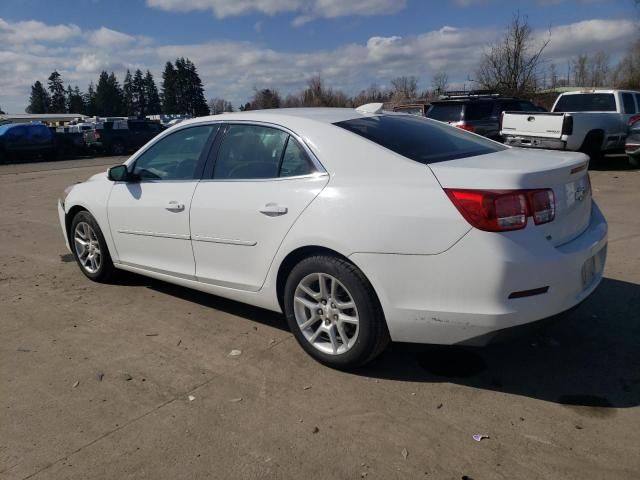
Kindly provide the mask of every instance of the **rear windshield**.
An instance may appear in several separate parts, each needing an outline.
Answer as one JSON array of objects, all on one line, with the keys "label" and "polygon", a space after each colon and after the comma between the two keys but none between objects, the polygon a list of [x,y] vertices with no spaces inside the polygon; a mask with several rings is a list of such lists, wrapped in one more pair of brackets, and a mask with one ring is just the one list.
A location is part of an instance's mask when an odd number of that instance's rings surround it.
[{"label": "rear windshield", "polygon": [[450,126],[431,121],[427,119],[409,115],[383,115],[361,118],[339,122],[336,125],[365,138],[394,152],[410,159],[424,164],[428,164],[492,153],[506,149],[506,147],[491,141]]},{"label": "rear windshield", "polygon": [[615,112],[616,110],[616,104],[614,95],[607,93],[590,93],[588,94],[583,94],[563,95],[559,100],[553,110],[555,112]]},{"label": "rear windshield", "polygon": [[494,103],[486,101],[482,101],[478,102],[472,102],[467,104],[465,110],[464,117],[466,121],[470,121],[485,120],[491,118],[493,113]]},{"label": "rear windshield", "polygon": [[426,115],[429,118],[444,122],[456,122],[461,121],[462,117],[463,103],[443,103],[441,104],[433,104]]}]

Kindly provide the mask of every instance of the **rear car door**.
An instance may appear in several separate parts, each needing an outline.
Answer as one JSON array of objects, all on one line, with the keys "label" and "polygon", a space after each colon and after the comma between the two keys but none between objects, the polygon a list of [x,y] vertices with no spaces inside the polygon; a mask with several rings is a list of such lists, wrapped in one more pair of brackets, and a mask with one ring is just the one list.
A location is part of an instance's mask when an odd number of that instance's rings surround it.
[{"label": "rear car door", "polygon": [[312,154],[294,134],[276,126],[250,123],[238,123],[227,125],[218,146],[214,162],[206,169],[212,172],[198,184],[191,206],[191,229],[193,250],[196,263],[196,276],[199,281],[221,286],[252,291],[260,290],[272,261],[283,239],[297,218],[327,184],[328,177]]},{"label": "rear car door", "polygon": [[136,180],[131,182],[115,182],[108,201],[108,215],[110,228],[120,263],[187,278],[195,275],[195,266],[190,239],[189,210],[194,191],[202,173],[218,124],[189,125],[163,137],[138,156],[128,168]]}]

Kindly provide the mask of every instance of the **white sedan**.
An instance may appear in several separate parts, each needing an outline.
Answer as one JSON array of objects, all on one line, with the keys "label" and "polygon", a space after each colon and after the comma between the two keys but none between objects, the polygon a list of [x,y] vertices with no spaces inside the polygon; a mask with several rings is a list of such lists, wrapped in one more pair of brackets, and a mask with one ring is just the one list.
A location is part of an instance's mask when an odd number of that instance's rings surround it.
[{"label": "white sedan", "polygon": [[382,112],[380,104],[356,109],[292,109],[243,112],[187,120],[157,136],[123,164],[66,189],[58,209],[64,237],[82,272],[93,281],[107,281],[116,269],[127,270],[285,314],[293,335],[314,359],[337,368],[349,368],[364,364],[379,354],[390,341],[448,344],[484,344],[503,330],[551,317],[571,309],[592,293],[601,280],[606,256],[607,223],[591,196],[587,157],[581,154],[514,149],[438,122],[410,115]]}]

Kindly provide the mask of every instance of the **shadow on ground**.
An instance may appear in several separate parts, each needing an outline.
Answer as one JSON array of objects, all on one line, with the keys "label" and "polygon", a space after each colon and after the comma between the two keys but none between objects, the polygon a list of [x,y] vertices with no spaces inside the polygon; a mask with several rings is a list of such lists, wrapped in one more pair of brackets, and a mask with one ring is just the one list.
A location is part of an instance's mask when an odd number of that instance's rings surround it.
[{"label": "shadow on ground", "polygon": [[638,168],[631,165],[626,155],[617,155],[615,156],[608,156],[598,162],[598,164],[594,166],[590,166],[590,170],[601,171],[619,171],[638,170]]},{"label": "shadow on ground", "polygon": [[605,278],[594,294],[569,317],[542,330],[506,343],[481,348],[399,344],[395,344],[378,359],[357,373],[371,377],[414,382],[449,382],[472,387],[504,392],[567,405],[584,415],[603,416],[616,414],[611,407],[626,408],[640,405],[640,291],[640,285]]},{"label": "shadow on ground", "polygon": [[[383,355],[353,374],[389,380],[416,382],[446,382],[520,395],[566,405],[582,414],[592,416],[615,415],[615,409],[640,406],[640,285],[611,279],[604,279],[595,293],[570,316],[543,329],[511,341],[482,348],[432,345],[392,344]],[[282,330],[288,330],[284,317],[280,314],[133,274],[127,274],[118,283],[142,286],[214,309],[222,311]]]}]

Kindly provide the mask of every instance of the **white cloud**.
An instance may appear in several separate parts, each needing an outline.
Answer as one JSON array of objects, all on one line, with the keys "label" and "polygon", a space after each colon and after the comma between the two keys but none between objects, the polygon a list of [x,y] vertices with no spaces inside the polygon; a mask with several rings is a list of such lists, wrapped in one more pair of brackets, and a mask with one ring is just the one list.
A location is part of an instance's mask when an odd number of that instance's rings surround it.
[{"label": "white cloud", "polygon": [[133,36],[104,27],[103,27],[89,34],[89,41],[93,46],[105,48],[122,48],[134,42],[136,38]]},{"label": "white cloud", "polygon": [[285,13],[297,13],[298,15],[292,23],[297,27],[315,19],[324,18],[334,18],[346,16],[368,16],[389,14],[398,12],[406,7],[406,0],[236,0],[232,1],[226,0],[148,0],[146,5],[168,11],[184,12],[202,10],[210,10],[217,18],[221,18],[258,13],[270,15]]},{"label": "white cloud", "polygon": [[[225,97],[236,104],[247,101],[255,87],[275,87],[283,94],[300,90],[311,76],[320,73],[329,86],[354,94],[374,82],[381,86],[388,85],[390,79],[400,75],[417,75],[421,88],[429,87],[431,76],[437,71],[446,71],[453,84],[462,84],[474,72],[484,48],[503,33],[495,28],[460,28],[448,26],[413,36],[373,36],[364,42],[344,44],[336,48],[303,52],[274,49],[248,42],[214,41],[205,43],[161,45],[148,39],[104,28],[94,31],[73,30],[65,37],[43,38],[39,36],[29,38],[10,36],[18,24],[0,20],[0,103],[5,111],[19,112],[24,110],[32,83],[38,79],[44,82],[52,70],[56,69],[62,74],[65,84],[78,85],[84,91],[90,81],[96,81],[100,70],[114,71],[121,82],[126,69],[150,69],[158,82],[165,62],[180,56],[190,57],[195,63],[205,85],[207,97]],[[602,49],[612,53],[621,53],[637,36],[637,22],[630,20],[589,20],[552,28],[551,42],[545,52],[545,60],[559,64],[580,53],[592,53]],[[41,24],[41,29],[52,32],[62,32],[66,26]],[[547,35],[545,29],[533,32],[538,42]],[[92,45],[96,40],[103,42],[100,49]]]},{"label": "white cloud", "polygon": [[50,26],[38,21],[25,21],[10,23],[0,18],[0,43],[7,43],[16,44],[31,43],[40,41],[53,42],[61,42],[80,35],[82,30],[75,24],[61,25],[56,25]]}]

